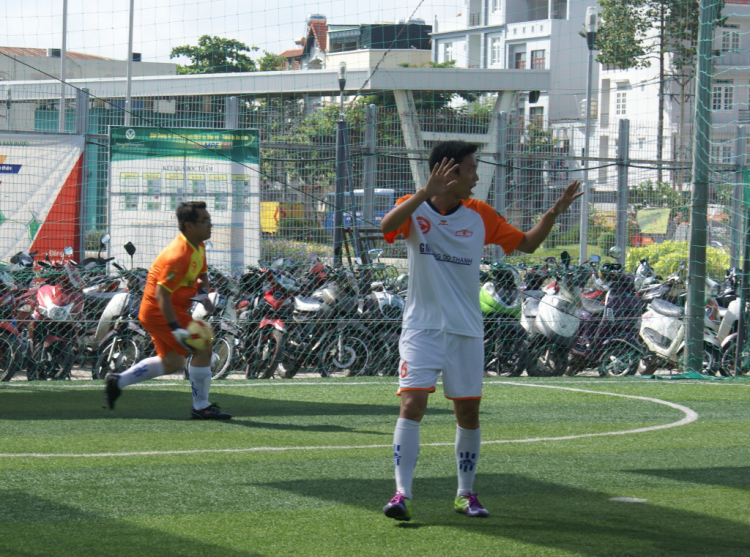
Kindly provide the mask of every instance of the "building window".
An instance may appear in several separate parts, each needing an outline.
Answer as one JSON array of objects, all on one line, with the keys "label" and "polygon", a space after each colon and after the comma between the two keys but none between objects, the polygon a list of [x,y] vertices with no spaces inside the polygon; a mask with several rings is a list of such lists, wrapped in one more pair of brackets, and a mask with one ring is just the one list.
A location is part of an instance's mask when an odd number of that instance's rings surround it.
[{"label": "building window", "polygon": [[492,8],[493,12],[497,12],[501,11],[501,0],[493,0],[492,4]]},{"label": "building window", "polygon": [[716,81],[713,87],[712,98],[712,108],[714,111],[725,110],[732,110],[733,102],[733,87],[731,79],[724,81]]},{"label": "building window", "polygon": [[516,52],[514,55],[514,69],[525,69],[526,65],[526,52]]},{"label": "building window", "polygon": [[545,50],[531,50],[531,69],[545,69],[546,65],[545,54]]},{"label": "building window", "polygon": [[739,24],[723,24],[721,51],[722,53],[731,52],[737,52],[740,48]]},{"label": "building window", "polygon": [[728,141],[711,144],[711,158],[713,163],[726,164],[732,164],[732,142]]},{"label": "building window", "polygon": [[616,115],[626,115],[627,101],[627,92],[623,91],[618,91],[616,95]]},{"label": "building window", "polygon": [[455,60],[454,55],[453,43],[451,42],[446,42],[444,45],[444,61],[447,62],[453,60]]},{"label": "building window", "polygon": [[500,64],[502,59],[502,39],[499,37],[493,37],[491,40],[491,64],[493,65]]},{"label": "building window", "polygon": [[529,117],[530,123],[536,127],[541,128],[543,127],[544,119],[544,107],[529,107]]}]

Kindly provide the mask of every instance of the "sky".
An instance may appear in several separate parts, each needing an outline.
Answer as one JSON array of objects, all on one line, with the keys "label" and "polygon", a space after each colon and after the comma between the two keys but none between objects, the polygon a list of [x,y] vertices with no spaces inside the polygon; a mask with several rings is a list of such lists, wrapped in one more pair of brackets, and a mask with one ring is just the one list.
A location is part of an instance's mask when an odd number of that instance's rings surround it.
[{"label": "sky", "polygon": [[[134,0],[134,52],[141,52],[143,61],[168,62],[171,48],[184,45],[195,45],[200,36],[206,34],[236,39],[250,46],[276,53],[295,48],[294,41],[304,35],[306,17],[312,13],[326,15],[330,24],[370,23],[419,17],[431,25],[436,15],[440,20],[454,17],[463,8],[463,0],[377,0],[373,2],[349,0]],[[67,50],[119,59],[127,59],[129,7],[128,0],[68,0]],[[0,46],[58,48],[62,46],[63,0],[6,0],[0,8]]]}]

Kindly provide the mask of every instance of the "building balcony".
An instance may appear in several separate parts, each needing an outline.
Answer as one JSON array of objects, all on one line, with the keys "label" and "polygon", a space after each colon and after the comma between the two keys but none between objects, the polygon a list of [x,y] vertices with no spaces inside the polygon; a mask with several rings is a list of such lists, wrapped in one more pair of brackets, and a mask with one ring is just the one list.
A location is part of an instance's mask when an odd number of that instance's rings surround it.
[{"label": "building balcony", "polygon": [[469,16],[469,26],[472,27],[480,26],[481,24],[481,12],[478,12],[474,13],[470,13]]}]

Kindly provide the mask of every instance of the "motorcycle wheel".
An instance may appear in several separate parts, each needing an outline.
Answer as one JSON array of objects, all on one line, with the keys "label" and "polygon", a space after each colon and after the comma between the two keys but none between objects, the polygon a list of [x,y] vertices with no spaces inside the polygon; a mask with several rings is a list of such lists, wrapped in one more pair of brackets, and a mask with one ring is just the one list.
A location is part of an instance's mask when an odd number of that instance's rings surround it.
[{"label": "motorcycle wheel", "polygon": [[519,350],[512,346],[506,346],[499,349],[497,358],[495,361],[494,371],[501,377],[518,377],[529,367],[530,359],[529,353],[521,347]]},{"label": "motorcycle wheel", "polygon": [[281,357],[283,353],[285,340],[284,333],[276,329],[265,329],[260,332],[260,336],[257,352],[248,362],[246,370],[246,379],[267,379],[272,377]]},{"label": "motorcycle wheel", "polygon": [[[722,358],[720,353],[712,343],[704,343],[702,368],[700,374],[708,376],[715,376]],[[684,355],[685,347],[678,352],[678,367],[680,371],[684,371]]]},{"label": "motorcycle wheel", "polygon": [[568,348],[551,344],[549,345],[540,347],[530,353],[530,361],[527,371],[528,375],[543,377],[557,376],[564,375],[567,370],[568,364]]},{"label": "motorcycle wheel", "polygon": [[599,363],[598,370],[600,376],[608,376],[620,377],[628,375],[632,375],[638,370],[641,354],[633,347],[623,343],[616,343],[606,349]]},{"label": "motorcycle wheel", "polygon": [[[344,333],[340,333],[333,337],[331,341],[322,352],[319,361],[319,371],[321,376],[326,377],[330,377],[334,375],[341,374],[349,377],[361,375],[366,370],[370,357],[370,352],[366,342],[355,336],[350,336]],[[339,350],[339,345],[340,335],[343,335],[342,342],[342,351]]]},{"label": "motorcycle wheel", "polygon": [[[225,335],[215,337],[212,349],[212,355],[210,367],[213,380],[225,379],[231,371],[230,366],[233,355],[233,348],[231,342]],[[186,359],[186,363],[183,372],[184,379],[189,379],[189,369],[192,359],[192,354],[189,354]]]},{"label": "motorcycle wheel", "polygon": [[6,382],[11,380],[18,368],[18,354],[14,344],[7,336],[3,335],[0,338],[0,381]]},{"label": "motorcycle wheel", "polygon": [[92,369],[92,379],[105,379],[112,373],[121,373],[128,369],[140,359],[141,352],[137,342],[131,338],[125,338],[111,337],[103,345]]},{"label": "motorcycle wheel", "polygon": [[60,380],[70,379],[74,357],[71,345],[66,342],[56,342],[42,349],[41,361],[42,360],[37,372],[38,376],[43,374],[43,379]]}]

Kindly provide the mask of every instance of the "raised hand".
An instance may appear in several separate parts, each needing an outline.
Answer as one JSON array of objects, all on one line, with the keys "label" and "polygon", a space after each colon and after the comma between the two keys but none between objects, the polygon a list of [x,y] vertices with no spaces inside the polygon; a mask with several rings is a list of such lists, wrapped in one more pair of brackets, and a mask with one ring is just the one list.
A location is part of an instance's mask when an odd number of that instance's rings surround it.
[{"label": "raised hand", "polygon": [[566,211],[575,200],[584,195],[584,192],[577,192],[581,184],[579,180],[575,180],[568,185],[562,195],[555,203],[552,208],[552,212],[556,215],[559,215]]},{"label": "raised hand", "polygon": [[454,163],[454,159],[450,159],[444,158],[441,163],[434,166],[429,178],[425,187],[425,192],[429,198],[442,195],[447,192],[451,185],[455,184],[457,180],[451,180],[450,175],[459,165]]}]

